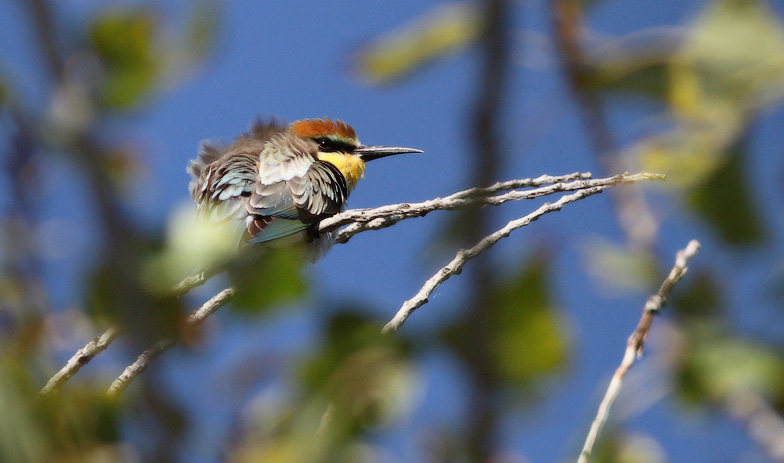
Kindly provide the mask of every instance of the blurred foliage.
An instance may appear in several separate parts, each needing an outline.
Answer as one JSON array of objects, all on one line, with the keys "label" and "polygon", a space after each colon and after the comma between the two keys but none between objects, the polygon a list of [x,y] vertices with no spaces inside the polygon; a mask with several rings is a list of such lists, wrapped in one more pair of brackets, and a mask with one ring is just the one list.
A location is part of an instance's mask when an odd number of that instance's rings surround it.
[{"label": "blurred foliage", "polygon": [[146,286],[152,291],[165,293],[183,278],[198,271],[220,264],[228,260],[237,253],[237,227],[226,226],[218,228],[205,217],[198,216],[190,203],[177,209],[171,214],[167,228],[166,245],[161,251],[148,260],[142,273]]},{"label": "blurred foliage", "polygon": [[762,225],[762,220],[757,209],[757,202],[753,200],[753,183],[748,175],[744,164],[747,158],[744,154],[743,146],[739,145],[732,150],[707,180],[692,192],[689,199],[693,209],[706,219],[719,234],[721,238],[731,245],[758,244],[766,239],[766,233]]},{"label": "blurred foliage", "polygon": [[670,65],[666,62],[667,56],[649,55],[642,55],[629,53],[630,56],[613,54],[607,60],[596,65],[592,80],[587,84],[596,89],[616,93],[629,93],[633,95],[639,95],[656,100],[665,100],[668,94]]},{"label": "blurred foliage", "polygon": [[200,0],[189,3],[188,18],[182,37],[173,37],[167,34],[155,9],[146,7],[124,8],[109,7],[95,16],[88,28],[86,42],[100,64],[101,72],[98,78],[98,103],[111,112],[137,109],[144,105],[156,91],[203,61],[211,50],[215,41],[220,15],[218,2],[211,0]]},{"label": "blurred foliage", "polygon": [[720,284],[710,272],[700,269],[696,269],[689,272],[689,277],[680,282],[678,291],[671,297],[670,305],[676,316],[680,317],[687,321],[698,320],[713,320],[723,317],[727,311],[724,301],[725,295]]},{"label": "blurred foliage", "polygon": [[[184,327],[184,313],[180,300],[170,293],[148,291],[144,286],[142,272],[136,273],[135,263],[128,259],[119,259],[122,266],[118,266],[118,259],[109,257],[102,262],[93,272],[86,293],[89,297],[87,304],[91,317],[102,326],[123,326],[132,338],[145,348],[161,339],[171,337],[181,332]],[[137,254],[140,258],[152,254],[151,250],[140,248]]]},{"label": "blurred foliage", "polygon": [[719,327],[714,323],[703,323],[689,324],[687,331],[688,336],[685,348],[680,359],[678,368],[679,392],[684,399],[691,403],[712,404],[736,396],[747,394],[758,394],[780,404],[784,398],[784,358],[771,348],[753,340],[740,338],[729,333],[726,328]]},{"label": "blurred foliage", "polygon": [[184,48],[191,60],[199,60],[204,59],[211,50],[216,38],[218,31],[218,21],[221,16],[220,4],[209,0],[199,0],[191,2],[192,6],[188,20]]},{"label": "blurred foliage", "polygon": [[129,109],[135,107],[152,92],[160,76],[161,66],[160,61],[156,19],[150,11],[113,11],[102,14],[95,19],[90,30],[90,43],[103,65],[106,73],[101,90],[101,102],[111,109]]},{"label": "blurred foliage", "polygon": [[26,361],[33,352],[21,345],[9,345],[6,339],[6,345],[0,346],[0,414],[3,418],[0,422],[0,462],[37,463],[47,461],[75,462],[84,461],[122,461],[121,449],[118,445],[120,413],[116,405],[109,400],[103,392],[89,387],[82,387],[42,401],[36,394],[37,380],[31,374],[29,365]]},{"label": "blurred foliage", "polygon": [[496,363],[497,376],[505,384],[516,386],[531,386],[533,382],[541,380],[549,374],[562,370],[566,365],[570,347],[569,335],[554,303],[550,288],[549,267],[550,261],[545,254],[538,254],[528,259],[524,267],[519,270],[506,281],[500,283],[492,292],[489,309],[492,323],[491,351]]},{"label": "blurred foliage", "polygon": [[329,430],[330,434],[340,436],[353,435],[361,430],[375,427],[403,413],[408,407],[404,406],[411,389],[412,367],[408,358],[409,348],[402,338],[380,334],[378,322],[348,312],[339,314],[330,320],[323,346],[303,367],[303,382],[306,387],[323,396],[334,409]]},{"label": "blurred foliage", "polygon": [[301,388],[289,388],[283,397],[277,396],[258,402],[243,429],[241,438],[231,455],[230,462],[295,462],[308,461],[331,462],[365,462],[378,461],[378,450],[362,437],[367,433],[379,430],[409,409],[414,381],[409,346],[400,338],[380,334],[377,322],[364,318],[354,308],[337,313],[329,319],[325,335],[317,347],[309,352],[298,373],[300,380],[296,382]]},{"label": "blurred foliage", "polygon": [[[493,383],[499,386],[521,388],[527,392],[536,392],[536,387],[550,375],[564,369],[569,356],[570,343],[568,331],[554,304],[550,288],[549,269],[550,260],[542,253],[527,258],[525,265],[494,286],[490,291],[490,299],[484,309],[489,326],[488,340],[492,365],[488,365]],[[466,358],[473,354],[464,350],[478,348],[467,339],[477,339],[476,326],[462,320],[456,324],[444,330],[445,337],[459,357]]]},{"label": "blurred foliage", "polygon": [[234,308],[246,313],[257,313],[263,310],[282,303],[295,301],[305,295],[307,286],[303,270],[306,260],[307,253],[305,247],[291,246],[285,247],[272,247],[261,249],[242,249],[242,255],[234,261],[229,269],[231,282],[237,291],[233,304]]},{"label": "blurred foliage", "polygon": [[[87,23],[64,28],[71,36],[51,48],[63,52],[61,69],[51,70],[51,99],[40,109],[27,102],[4,67],[0,80],[0,105],[12,115],[10,153],[25,136],[40,156],[15,153],[35,167],[53,153],[72,161],[83,174],[99,222],[106,221],[103,240],[96,239],[97,258],[84,292],[92,329],[82,338],[97,334],[107,324],[119,324],[131,337],[133,347],[146,347],[161,338],[182,335],[186,311],[169,289],[184,276],[235,256],[235,235],[194,221],[191,211],[173,214],[166,240],[135,221],[123,199],[144,156],[113,139],[126,112],[140,109],[208,55],[217,36],[221,4],[205,0],[189,3],[182,33],[175,38],[167,17],[151,5],[101,8]],[[487,326],[471,325],[477,318],[465,318],[412,339],[379,334],[381,322],[364,317],[367,307],[341,311],[328,318],[324,336],[303,352],[293,379],[278,371],[286,393],[264,404],[241,402],[243,421],[224,448],[226,460],[237,462],[355,462],[388,460],[384,432],[412,415],[421,382],[416,370],[425,347],[442,351],[444,340],[463,365],[464,380],[490,385],[481,392],[496,401],[493,427],[514,415],[509,400],[533,399],[544,383],[570,366],[574,340],[553,293],[561,277],[550,270],[555,257],[543,250],[528,258],[522,266],[492,275],[481,319]],[[763,1],[719,0],[710,2],[673,37],[640,42],[637,32],[586,52],[584,90],[612,97],[628,95],[653,101],[657,128],[624,150],[625,160],[670,176],[664,187],[707,224],[722,240],[717,246],[768,245],[771,237],[748,169],[753,122],[760,114],[780,102],[784,88],[784,28],[778,15]],[[0,462],[170,461],[179,456],[191,419],[151,370],[125,402],[109,402],[88,375],[81,375],[55,396],[41,399],[34,393],[57,366],[45,359],[53,348],[71,353],[71,340],[58,339],[58,317],[28,309],[45,280],[36,246],[20,246],[3,239],[0,260]],[[686,402],[722,410],[726,398],[755,393],[779,407],[784,403],[784,367],[781,350],[739,330],[727,320],[733,311],[746,309],[728,305],[737,288],[713,269],[695,266],[671,295],[682,344],[673,343],[678,393]],[[482,35],[482,11],[472,2],[447,3],[362,48],[355,57],[355,71],[363,81],[382,85],[399,81],[441,58],[471,47]],[[303,249],[283,247],[243,251],[230,267],[229,280],[236,287],[235,314],[256,315],[303,298],[309,291],[302,267],[309,257]],[[584,247],[588,270],[606,286],[647,293],[661,279],[663,257],[650,250],[595,241]],[[618,432],[604,438],[592,462],[665,462],[661,446],[648,436]],[[442,461],[465,461],[465,425],[476,417],[467,414],[463,423],[448,423]],[[470,214],[451,214],[435,245],[453,254],[457,236],[477,227]],[[39,240],[35,213],[29,213],[19,234]],[[7,183],[39,193],[47,188],[21,176]],[[488,350],[488,365],[467,362],[472,350]],[[596,6],[599,1],[570,1],[577,14]]]},{"label": "blurred foliage", "polygon": [[650,436],[641,434],[623,433],[620,432],[611,434],[600,441],[591,458],[591,462],[596,463],[663,463],[668,461],[665,453],[660,443]]},{"label": "blurred foliage", "polygon": [[587,271],[607,289],[619,290],[649,291],[651,287],[660,283],[656,265],[653,257],[643,249],[632,249],[596,238],[583,247],[582,251]]},{"label": "blurred foliage", "polygon": [[361,51],[356,58],[356,72],[362,80],[374,84],[386,84],[406,77],[427,64],[466,47],[476,40],[481,30],[480,16],[474,4],[460,2],[440,6],[426,16],[419,19],[407,27],[379,39]]},{"label": "blurred foliage", "polygon": [[652,98],[669,106],[672,129],[645,138],[629,149],[643,169],[667,174],[669,187],[697,187],[710,178],[714,171],[721,167],[730,147],[745,134],[750,120],[761,107],[778,101],[782,96],[784,77],[784,27],[764,2],[741,0],[723,0],[710,3],[686,30],[682,42],[673,47],[671,41],[619,44],[597,54],[590,63],[592,71],[590,85],[609,93],[628,92]]}]

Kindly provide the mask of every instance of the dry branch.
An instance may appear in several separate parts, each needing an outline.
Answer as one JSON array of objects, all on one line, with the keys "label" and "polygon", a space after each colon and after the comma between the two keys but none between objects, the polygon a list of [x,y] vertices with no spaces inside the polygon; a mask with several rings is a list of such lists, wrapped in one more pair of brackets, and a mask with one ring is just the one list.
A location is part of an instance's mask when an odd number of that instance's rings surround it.
[{"label": "dry branch", "polygon": [[[385,327],[385,331],[396,330],[415,309],[427,302],[427,298],[438,285],[461,270],[467,261],[484,251],[516,229],[534,221],[542,215],[559,209],[566,204],[600,192],[609,187],[641,180],[662,180],[662,175],[646,173],[630,174],[626,173],[607,178],[591,179],[589,173],[578,173],[561,176],[549,176],[501,182],[485,188],[473,188],[461,191],[448,196],[418,203],[402,203],[371,209],[358,209],[346,211],[324,220],[320,224],[319,232],[323,233],[339,229],[336,242],[345,243],[356,234],[365,231],[389,227],[402,220],[422,216],[437,210],[452,210],[474,205],[499,205],[509,201],[534,198],[569,191],[576,191],[552,203],[545,204],[531,214],[515,220],[502,229],[485,238],[472,249],[460,251],[449,267],[449,272],[443,269],[426,283],[418,295],[405,303],[396,317]],[[39,394],[48,395],[54,392],[97,354],[104,350],[120,333],[115,329],[110,329],[98,338],[101,342],[92,341],[79,350],[59,372],[51,378]],[[155,358],[174,345],[175,341],[170,339],[160,342],[143,353],[118,377],[109,389],[109,394],[118,394]],[[234,294],[233,288],[227,288],[211,299],[189,317],[187,323],[197,324],[232,298]],[[213,275],[220,272],[223,268],[216,268],[186,278],[172,289],[176,294],[181,295],[202,284]],[[532,188],[527,190],[517,190],[520,188]]]},{"label": "dry branch", "polygon": [[57,391],[61,385],[65,383],[71,377],[78,372],[81,367],[87,364],[90,360],[108,347],[110,343],[120,335],[120,330],[116,328],[110,328],[101,335],[88,342],[85,346],[77,351],[68,361],[58,373],[51,377],[45,386],[40,390],[39,394],[43,396],[49,395]]},{"label": "dry branch", "polygon": [[427,302],[430,295],[444,282],[451,277],[460,273],[467,262],[489,249],[499,241],[507,237],[515,230],[531,223],[547,213],[557,211],[567,204],[601,192],[611,185],[596,185],[562,197],[554,203],[546,203],[533,212],[523,217],[510,221],[502,228],[482,239],[474,246],[469,249],[460,249],[451,262],[434,274],[422,287],[416,295],[404,303],[393,318],[384,327],[382,331],[386,333],[397,331],[415,310]]},{"label": "dry branch", "polygon": [[[169,338],[158,342],[155,346],[144,351],[133,364],[129,365],[123,372],[111,385],[107,391],[107,394],[115,396],[123,392],[129,383],[137,376],[144,371],[151,361],[170,348],[176,343],[175,339]],[[235,290],[232,288],[226,288],[214,296],[193,313],[186,320],[186,324],[190,327],[194,327],[203,323],[206,318],[231,300],[235,295]]]},{"label": "dry branch", "polygon": [[621,363],[614,374],[588,433],[583,449],[578,459],[578,463],[588,463],[599,434],[607,420],[611,406],[617,397],[626,374],[633,365],[636,359],[640,357],[655,314],[666,304],[667,298],[676,283],[684,276],[688,269],[688,262],[699,250],[700,244],[697,240],[693,240],[688,243],[687,247],[677,253],[674,266],[656,294],[651,295],[646,302],[641,318],[635,330],[627,341],[627,346]]}]

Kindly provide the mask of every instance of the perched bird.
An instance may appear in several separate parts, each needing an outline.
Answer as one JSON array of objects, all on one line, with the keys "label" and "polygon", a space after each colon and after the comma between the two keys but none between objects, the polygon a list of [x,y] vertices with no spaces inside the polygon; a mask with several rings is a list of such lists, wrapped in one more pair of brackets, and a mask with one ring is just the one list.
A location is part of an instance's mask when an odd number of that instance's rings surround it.
[{"label": "perched bird", "polygon": [[188,171],[192,178],[189,187],[191,197],[196,203],[197,215],[225,227],[235,235],[239,245],[248,245],[279,241],[287,237],[291,240],[309,242],[322,249],[330,244],[330,236],[318,236],[318,221],[344,210],[350,193],[364,175],[366,162],[395,154],[423,152],[412,148],[361,145],[352,126],[338,120],[322,119],[305,119],[283,126],[273,120],[268,123],[256,122],[248,133],[239,136],[233,143],[226,145],[202,142],[197,159],[189,162]]}]

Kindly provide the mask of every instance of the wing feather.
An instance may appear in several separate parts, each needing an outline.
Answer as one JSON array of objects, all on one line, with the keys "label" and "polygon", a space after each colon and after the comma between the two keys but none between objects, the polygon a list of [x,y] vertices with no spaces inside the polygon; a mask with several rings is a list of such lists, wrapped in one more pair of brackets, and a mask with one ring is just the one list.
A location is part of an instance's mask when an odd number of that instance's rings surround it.
[{"label": "wing feather", "polygon": [[264,139],[241,137],[229,148],[202,142],[199,157],[190,163],[188,170],[193,178],[189,188],[198,210],[215,222],[242,221],[246,230],[242,241],[251,244],[260,243],[285,237],[313,227],[320,220],[343,210],[348,196],[348,189],[345,178],[333,164],[317,159],[317,147],[313,142],[277,132],[269,134]]}]

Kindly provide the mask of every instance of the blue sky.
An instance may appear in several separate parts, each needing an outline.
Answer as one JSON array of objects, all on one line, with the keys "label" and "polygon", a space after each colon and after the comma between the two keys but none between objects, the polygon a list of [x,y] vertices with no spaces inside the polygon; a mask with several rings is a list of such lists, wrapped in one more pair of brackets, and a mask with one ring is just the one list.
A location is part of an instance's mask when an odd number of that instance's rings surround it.
[{"label": "blue sky", "polygon": [[[134,213],[151,228],[163,228],[171,211],[188,200],[186,165],[202,138],[230,139],[247,128],[254,117],[274,115],[286,120],[314,117],[338,118],[353,124],[363,143],[417,147],[427,154],[401,156],[372,163],[350,199],[350,207],[371,207],[390,203],[420,201],[466,188],[471,145],[468,134],[478,68],[477,51],[474,47],[434,63],[407,80],[388,87],[367,87],[351,76],[351,55],[380,33],[399,27],[442,3],[430,1],[368,2],[264,2],[237,0],[224,3],[217,41],[207,62],[153,99],[152,105],[107,125],[140,149],[142,170],[137,184],[130,188]],[[346,245],[337,246],[310,270],[314,285],[304,310],[249,320],[225,311],[209,323],[207,341],[194,352],[173,351],[159,360],[163,380],[195,417],[194,435],[184,461],[217,461],[226,430],[252,397],[235,397],[218,378],[248,356],[278,354],[280,363],[294,362],[310,343],[323,316],[313,311],[317,303],[351,301],[367,306],[380,321],[388,319],[449,256],[432,252],[429,244],[443,227],[447,213],[436,214],[358,236]],[[571,369],[552,380],[552,392],[541,402],[512,413],[501,429],[501,446],[537,462],[571,460],[577,453],[606,383],[620,360],[627,337],[635,326],[647,292],[614,293],[601,286],[584,270],[584,248],[597,236],[614,243],[623,241],[607,193],[569,206],[512,235],[492,251],[496,265],[512,267],[543,243],[554,249],[557,301],[576,340]],[[521,33],[549,34],[544,1],[514,3],[515,56],[504,114],[503,146],[508,154],[501,180],[578,171],[600,172],[581,123],[547,47],[531,47]],[[81,265],[91,256],[93,233],[78,175],[63,160],[53,160],[47,179],[46,207],[41,211],[51,235],[61,243],[61,256],[46,263],[54,306],[59,312],[80,306]],[[629,418],[627,429],[655,436],[672,461],[709,462],[726,461],[726,456],[750,455],[749,461],[764,461],[738,425],[720,417],[686,410],[675,400],[661,400]],[[664,219],[658,245],[662,266],[670,266],[676,251],[696,237],[706,246],[696,265],[716,265],[725,276],[740,268],[737,290],[731,294],[740,307],[762,292],[760,281],[774,281],[781,271],[767,265],[769,254],[781,256],[781,237],[766,249],[727,253],[709,230],[679,208],[679,200],[653,192],[653,204]],[[450,405],[466,394],[459,366],[437,351],[425,357],[417,369],[421,379],[414,412],[396,424],[389,440],[398,461],[411,461],[417,449],[406,437],[433,422],[447,422],[464,412]],[[678,26],[688,22],[706,2],[649,1],[600,3],[590,14],[590,26],[601,35],[623,35],[647,28]],[[4,6],[0,21],[0,63],[10,80],[20,83],[23,99],[40,108],[46,100],[40,65],[24,15],[16,2]],[[750,170],[759,175],[758,196],[781,199],[776,175],[781,175],[781,110],[769,112],[755,125]],[[456,316],[454,305],[463,295],[459,276],[445,283],[404,328],[416,334]],[[643,136],[638,119],[648,106],[619,105],[610,112],[610,122],[623,145]],[[656,331],[667,329],[667,316],[657,319],[648,354],[629,379],[631,385],[657,375]],[[741,329],[772,337],[782,326],[768,326],[770,305],[753,314],[735,313]],[[75,25],[105,3],[96,1],[70,0],[58,2],[58,11]],[[87,375],[117,371],[128,358],[115,350],[97,360]],[[498,224],[534,209],[530,204],[504,205],[495,218]],[[187,2],[151,4],[176,23]],[[263,395],[283,386],[273,381],[259,383],[255,391]],[[782,231],[781,217],[765,218],[774,230]],[[214,283],[198,293],[202,298],[219,287]],[[529,66],[528,57],[544,58]],[[79,337],[70,348],[85,342]],[[618,415],[624,411],[622,395]]]}]

